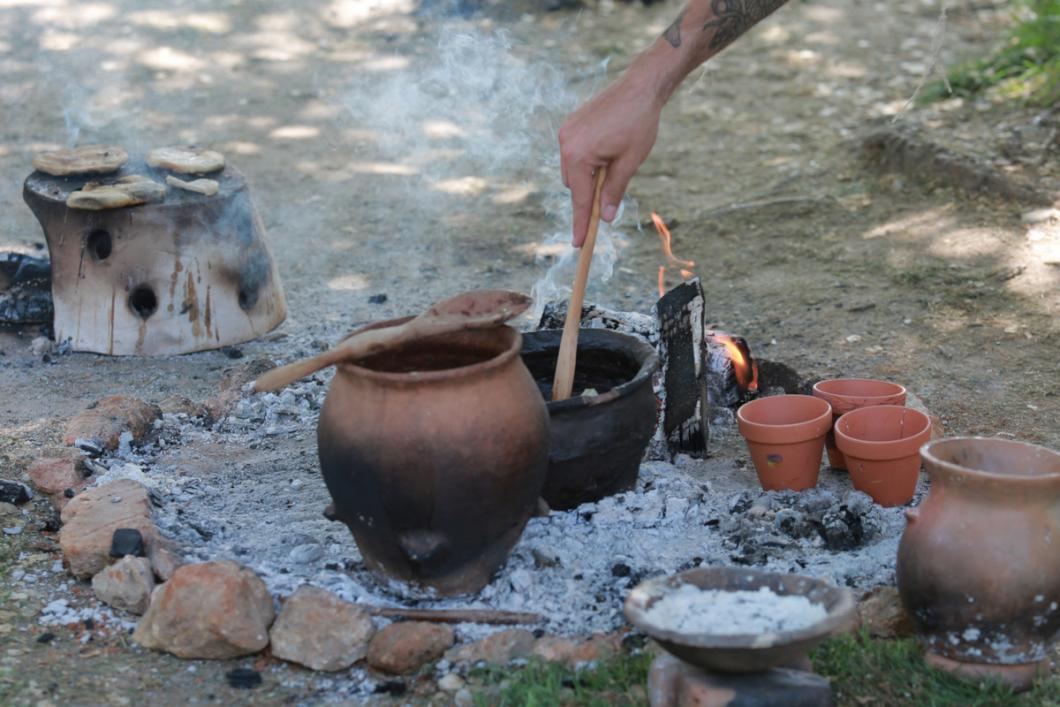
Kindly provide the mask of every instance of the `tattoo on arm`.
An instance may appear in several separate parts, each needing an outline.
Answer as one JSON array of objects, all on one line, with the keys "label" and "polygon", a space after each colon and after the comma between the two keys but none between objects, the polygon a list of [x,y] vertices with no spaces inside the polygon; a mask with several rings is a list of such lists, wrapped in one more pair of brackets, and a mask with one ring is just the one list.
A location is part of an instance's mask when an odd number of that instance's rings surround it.
[{"label": "tattoo on arm", "polygon": [[[711,0],[711,8],[715,17],[704,24],[703,31],[713,29],[714,33],[710,41],[710,48],[719,51],[729,45],[754,25],[784,4],[787,0]],[[668,36],[671,30],[667,29],[667,39],[675,48],[680,43],[679,28],[677,28],[678,44],[674,44]]]},{"label": "tattoo on arm", "polygon": [[672,47],[677,48],[681,46],[681,23],[687,11],[683,9],[680,13],[669,27],[664,32],[662,36]]}]

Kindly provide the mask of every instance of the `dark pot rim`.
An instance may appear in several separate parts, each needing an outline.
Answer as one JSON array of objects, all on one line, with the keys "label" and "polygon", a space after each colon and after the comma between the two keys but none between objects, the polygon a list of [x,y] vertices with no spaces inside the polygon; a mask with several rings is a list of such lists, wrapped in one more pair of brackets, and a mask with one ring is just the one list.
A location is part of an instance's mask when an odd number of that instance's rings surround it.
[{"label": "dark pot rim", "polygon": [[[343,361],[335,365],[337,372],[346,375],[354,375],[381,383],[407,385],[447,382],[480,375],[507,365],[511,360],[519,355],[522,347],[522,334],[517,330],[505,324],[487,329],[463,330],[468,331],[486,332],[495,330],[510,337],[510,341],[503,351],[480,362],[460,367],[429,371],[400,373],[379,371],[361,366],[351,361]],[[412,319],[412,315],[400,318],[375,322],[356,329],[341,339],[340,343],[361,332],[400,325]],[[426,339],[447,336],[452,334],[439,334]]]},{"label": "dark pot rim", "polygon": [[[635,336],[608,329],[580,328],[579,333],[579,344],[602,340],[620,344],[618,348],[631,356],[641,364],[636,374],[625,382],[600,395],[592,396],[576,396],[560,401],[546,401],[546,406],[550,414],[561,413],[603,405],[633,395],[646,381],[650,384],[651,378],[659,366],[659,355],[653,347]],[[535,331],[527,332],[523,335],[524,347],[528,344],[542,344],[536,350],[519,352],[521,353],[535,353],[552,348],[542,345],[550,342],[554,337],[557,350],[562,336],[563,329],[540,329]]]}]

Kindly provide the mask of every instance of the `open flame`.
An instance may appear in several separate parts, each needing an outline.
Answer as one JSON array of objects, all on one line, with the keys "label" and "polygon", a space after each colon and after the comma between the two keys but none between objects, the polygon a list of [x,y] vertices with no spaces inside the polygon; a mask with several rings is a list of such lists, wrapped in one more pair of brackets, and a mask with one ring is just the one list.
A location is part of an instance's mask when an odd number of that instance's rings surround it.
[{"label": "open flame", "polygon": [[695,265],[694,261],[677,258],[672,252],[672,236],[664,221],[658,214],[653,212],[650,217],[660,237],[662,251],[667,265],[659,266],[658,277],[658,292],[661,299],[666,293],[665,281],[668,266],[678,270],[682,278],[686,280],[695,276],[692,269]]},{"label": "open flame", "polygon": [[724,346],[732,362],[737,383],[741,390],[748,392],[756,392],[758,388],[758,370],[757,363],[752,361],[750,357],[749,347],[744,339],[726,334],[714,332],[711,336],[718,343]]}]

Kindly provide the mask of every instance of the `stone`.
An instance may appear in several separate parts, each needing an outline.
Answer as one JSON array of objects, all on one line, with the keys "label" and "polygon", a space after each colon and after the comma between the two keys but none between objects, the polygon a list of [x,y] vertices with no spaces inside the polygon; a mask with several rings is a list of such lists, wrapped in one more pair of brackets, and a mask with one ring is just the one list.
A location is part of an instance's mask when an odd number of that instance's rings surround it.
[{"label": "stone", "polygon": [[45,457],[37,460],[31,464],[27,470],[27,476],[34,487],[60,507],[65,505],[64,493],[67,489],[80,490],[88,484],[84,474],[80,469],[77,461],[67,458]]},{"label": "stone", "polygon": [[470,690],[466,687],[457,691],[454,696],[454,705],[457,707],[472,707],[475,703],[474,696]]},{"label": "stone", "polygon": [[328,591],[320,588],[305,585],[298,588],[284,603],[281,611],[270,631],[271,652],[274,657],[293,662],[317,671],[334,671],[346,669],[366,656],[369,643],[375,633],[375,628],[370,615],[364,609],[345,601]]},{"label": "stone", "polygon": [[145,549],[144,540],[140,531],[134,528],[118,528],[113,532],[109,554],[111,558],[121,558],[130,555],[137,557],[145,557]]},{"label": "stone", "polygon": [[621,635],[617,633],[610,634],[597,634],[582,640],[547,635],[537,639],[530,654],[548,662],[563,663],[573,667],[600,661],[616,654],[621,650]]},{"label": "stone", "polygon": [[730,674],[712,673],[683,662],[668,654],[662,654],[652,662],[648,680],[648,694],[650,707],[736,707],[773,707],[778,704],[787,707],[830,707],[836,703],[828,678],[808,672],[784,668],[775,668],[767,672],[747,674]]},{"label": "stone", "polygon": [[18,507],[10,503],[4,502],[0,502],[0,526],[8,527],[16,521],[22,521],[22,512]]},{"label": "stone", "polygon": [[571,658],[578,649],[578,645],[574,640],[565,637],[546,635],[537,640],[531,654],[547,662],[564,663],[569,663]]},{"label": "stone", "polygon": [[220,382],[218,393],[206,400],[203,404],[203,408],[208,418],[215,421],[225,417],[242,396],[242,389],[246,384],[256,380],[259,376],[275,367],[275,363],[268,359],[262,358],[257,358],[225,371]]},{"label": "stone", "polygon": [[242,667],[233,669],[225,673],[225,678],[228,685],[235,689],[253,689],[260,686],[263,682],[260,672],[249,668]]},{"label": "stone", "polygon": [[392,674],[405,674],[415,672],[424,665],[440,658],[456,642],[453,630],[448,626],[422,622],[401,622],[391,624],[375,634],[368,647],[367,659],[371,668]]},{"label": "stone", "polygon": [[124,557],[114,564],[102,570],[92,578],[92,587],[97,598],[110,606],[136,614],[141,616],[147,609],[156,582],[148,559],[129,555]]},{"label": "stone", "polygon": [[857,615],[861,628],[867,631],[871,636],[879,638],[899,638],[911,636],[915,633],[915,624],[903,606],[897,588],[889,586],[882,586],[874,589],[863,597],[857,606]]},{"label": "stone", "polygon": [[323,546],[318,543],[306,543],[293,548],[289,553],[288,557],[290,561],[302,564],[306,564],[318,561],[324,557],[325,552]]},{"label": "stone", "polygon": [[31,499],[32,495],[28,487],[21,483],[13,481],[4,480],[0,480],[0,503],[5,503],[15,505],[23,504]]},{"label": "stone", "polygon": [[264,582],[248,569],[231,560],[184,565],[176,570],[171,579],[154,590],[149,607],[133,634],[133,639],[143,647],[168,652],[182,658],[229,659],[260,652],[269,644],[268,630],[274,619],[273,602]]},{"label": "stone", "polygon": [[159,404],[159,408],[163,414],[184,414],[190,417],[196,417],[204,413],[203,407],[186,397],[178,395],[171,395],[163,399]]},{"label": "stone", "polygon": [[445,654],[445,658],[454,664],[463,664],[474,665],[480,663],[499,665],[505,665],[513,660],[528,657],[533,650],[536,640],[532,632],[524,629],[509,629],[497,632],[475,642],[455,647]]},{"label": "stone", "polygon": [[148,404],[132,396],[114,395],[102,399],[89,408],[79,413],[68,422],[64,436],[64,444],[73,445],[78,438],[94,441],[111,451],[117,449],[123,432],[131,433],[133,442],[141,442],[151,430],[154,422],[161,417],[161,411],[157,406]]},{"label": "stone", "polygon": [[465,687],[465,681],[458,673],[448,673],[438,681],[438,685],[439,689],[445,692],[455,693]]},{"label": "stone", "polygon": [[149,550],[158,534],[151,518],[150,503],[147,489],[137,482],[125,479],[87,490],[68,502],[61,512],[62,527],[58,538],[69,572],[79,579],[89,579],[113,561],[110,553],[114,531],[122,527],[139,530]]},{"label": "stone", "polygon": [[186,563],[173,542],[159,535],[147,550],[147,555],[154,573],[159,580],[164,582],[169,580],[177,569]]}]

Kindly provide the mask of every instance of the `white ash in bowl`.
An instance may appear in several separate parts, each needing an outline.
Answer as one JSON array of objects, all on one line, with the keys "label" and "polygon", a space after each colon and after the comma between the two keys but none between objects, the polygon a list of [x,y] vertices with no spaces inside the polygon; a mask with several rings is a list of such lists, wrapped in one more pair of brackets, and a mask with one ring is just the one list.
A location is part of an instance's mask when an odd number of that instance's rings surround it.
[{"label": "white ash in bowl", "polygon": [[682,584],[655,601],[645,614],[644,618],[662,630],[689,635],[706,634],[719,636],[752,635],[796,631],[807,628],[825,619],[828,614],[824,606],[813,602],[803,595],[780,595],[764,585],[756,591],[740,590],[706,590],[691,584]]}]

